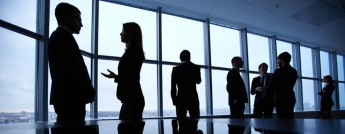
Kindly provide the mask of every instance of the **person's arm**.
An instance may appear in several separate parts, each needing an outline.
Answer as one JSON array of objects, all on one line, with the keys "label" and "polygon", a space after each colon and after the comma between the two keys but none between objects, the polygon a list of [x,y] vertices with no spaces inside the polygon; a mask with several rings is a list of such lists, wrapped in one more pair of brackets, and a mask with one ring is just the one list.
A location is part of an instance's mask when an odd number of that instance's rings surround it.
[{"label": "person's arm", "polygon": [[239,96],[238,94],[237,96],[237,91],[235,91],[239,89],[237,85],[238,85],[238,81],[236,81],[235,74],[233,73],[237,73],[231,70],[228,72],[227,79],[227,91],[229,95],[229,97],[233,99],[233,100],[237,100]]},{"label": "person's arm", "polygon": [[197,72],[195,80],[196,80],[196,84],[200,84],[202,80],[201,77],[200,66],[198,66],[196,67],[197,71],[195,72]]},{"label": "person's arm", "polygon": [[176,106],[176,101],[177,95],[176,97],[177,90],[176,86],[177,84],[176,75],[177,71],[176,73],[176,69],[174,66],[172,70],[171,81],[171,98],[174,106],[175,104]]},{"label": "person's arm", "polygon": [[271,78],[270,79],[269,84],[268,82],[267,89],[265,90],[270,91],[271,91],[275,89],[277,80],[278,79],[279,71],[280,70],[276,69],[273,74]]},{"label": "person's arm", "polygon": [[257,93],[256,88],[260,88],[256,86],[258,85],[255,83],[255,79],[257,78],[253,78],[252,80],[251,89],[251,94],[253,95]]}]

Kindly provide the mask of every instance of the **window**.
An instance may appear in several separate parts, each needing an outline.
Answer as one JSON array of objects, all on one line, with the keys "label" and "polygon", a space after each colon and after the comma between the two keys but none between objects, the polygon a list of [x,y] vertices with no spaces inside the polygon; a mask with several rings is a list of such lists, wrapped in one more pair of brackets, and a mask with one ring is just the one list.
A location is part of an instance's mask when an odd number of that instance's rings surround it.
[{"label": "window", "polygon": [[338,80],[340,81],[344,81],[345,80],[344,75],[344,69],[345,71],[344,64],[344,57],[345,56],[337,55],[337,62],[338,76]]},{"label": "window", "polygon": [[312,49],[310,48],[305,47],[301,46],[300,48],[301,62],[301,66],[302,76],[307,77],[312,77],[312,78],[316,76],[314,72],[313,66],[314,66],[312,53]]},{"label": "window", "polygon": [[216,115],[229,115],[230,113],[230,111],[228,103],[228,93],[226,89],[227,79],[227,75],[228,71],[214,70],[212,70],[212,86],[213,110],[213,114]]},{"label": "window", "polygon": [[0,88],[1,92],[0,97],[0,106],[1,110],[0,113],[1,119],[8,120],[4,123],[10,123],[33,122],[34,120],[35,96],[35,60],[36,44],[36,40],[22,35],[8,30],[0,27],[0,35],[7,35],[5,36],[0,36],[1,45],[0,46],[0,59],[1,63],[0,70]]},{"label": "window", "polygon": [[[248,48],[249,70],[256,71],[258,71],[258,66],[262,63],[264,62],[270,65],[269,48],[268,38],[248,33],[247,35],[248,41]],[[270,72],[270,70],[268,67],[268,72]]]},{"label": "window", "polygon": [[203,22],[200,22],[188,19],[173,16],[165,14],[162,14],[162,54],[163,52],[162,58],[164,61],[179,62],[180,62],[179,56],[181,52],[181,51],[185,49],[190,51],[191,55],[191,61],[197,64],[199,64],[204,65],[205,61],[204,60],[204,45],[203,26]]},{"label": "window", "polygon": [[237,56],[241,56],[240,41],[240,32],[237,30],[235,30],[211,24],[210,27],[210,31],[211,51],[211,64],[212,66],[225,67],[232,67],[231,60],[233,57]]},{"label": "window", "polygon": [[[91,52],[91,40],[92,14],[92,0],[87,0],[83,1],[77,0],[50,0],[50,18],[49,23],[50,21],[50,28],[49,26],[50,35],[58,26],[57,21],[55,15],[55,9],[58,4],[62,2],[66,2],[77,7],[80,11],[81,13],[81,17],[83,26],[81,29],[79,34],[73,34],[76,41],[77,42],[80,49],[89,52]],[[34,2],[33,2],[33,3],[37,4]]]},{"label": "window", "polygon": [[292,44],[290,43],[285,42],[277,40],[276,42],[277,52],[277,56],[280,56],[278,55],[284,52],[288,52],[292,57],[291,58],[290,64],[291,66],[295,65],[292,63],[294,62],[293,59],[294,56],[292,52]]},{"label": "window", "polygon": [[254,105],[255,98],[256,94],[252,95],[251,92],[251,88],[253,79],[256,77],[260,76],[260,74],[256,74],[250,73],[249,75],[249,79],[250,85],[248,89],[249,89],[248,92],[248,93],[250,96],[250,113],[253,113]]},{"label": "window", "polygon": [[141,71],[140,78],[140,82],[142,90],[145,100],[145,106],[143,114],[143,117],[157,117],[158,115],[157,106],[157,65],[155,64],[143,64]]},{"label": "window", "polygon": [[131,22],[136,22],[141,28],[143,40],[143,47],[145,54],[146,59],[156,60],[157,56],[156,55],[156,47],[157,43],[156,42],[157,38],[156,29],[156,12],[148,11],[130,7],[120,5],[102,1],[99,1],[99,40],[98,44],[99,48],[99,55],[107,55],[120,57],[124,54],[125,44],[121,42],[120,34],[122,31],[122,27],[124,23]]},{"label": "window", "polygon": [[330,65],[329,54],[328,52],[320,51],[320,56],[321,72],[321,78],[323,78],[323,76],[330,75]]},{"label": "window", "polygon": [[338,85],[339,93],[339,97],[338,95],[339,99],[340,107],[341,110],[345,110],[345,83],[339,83]]},{"label": "window", "polygon": [[8,0],[4,1],[1,1],[0,4],[0,10],[1,14],[0,15],[0,19],[8,22],[13,24],[31,31],[36,32],[36,18],[37,10],[36,12],[37,6],[37,1],[35,0],[28,0],[24,1],[20,0]]},{"label": "window", "polygon": [[[163,65],[163,71],[162,69],[163,75],[162,73],[163,81],[163,116],[176,116],[176,112],[175,107],[172,102],[171,97],[171,93],[170,95],[171,89],[171,78],[172,68],[175,66],[167,65]],[[205,86],[205,69],[202,69],[201,67],[201,77],[202,81],[201,83],[197,85],[197,90],[199,99],[200,113],[201,116],[206,115],[206,100],[205,91],[206,93]],[[189,114],[186,115],[189,116]]]},{"label": "window", "polygon": [[314,82],[317,82],[313,80],[303,79],[302,80],[303,99],[303,107],[304,111],[311,111],[316,110],[314,106],[319,104],[315,104],[315,98],[314,98],[316,93],[314,89],[315,85],[314,87]]},{"label": "window", "polygon": [[[48,69],[48,121],[50,121],[55,122],[56,120],[57,114],[55,113],[54,106],[49,104],[50,100],[51,86],[52,80],[51,82],[50,68],[49,70],[50,66]],[[84,61],[88,71],[90,77],[91,79],[91,59],[89,57],[83,56]],[[86,108],[86,113],[85,118],[88,119],[89,119],[91,115],[90,114],[90,107],[91,109],[90,103],[85,106]]]}]

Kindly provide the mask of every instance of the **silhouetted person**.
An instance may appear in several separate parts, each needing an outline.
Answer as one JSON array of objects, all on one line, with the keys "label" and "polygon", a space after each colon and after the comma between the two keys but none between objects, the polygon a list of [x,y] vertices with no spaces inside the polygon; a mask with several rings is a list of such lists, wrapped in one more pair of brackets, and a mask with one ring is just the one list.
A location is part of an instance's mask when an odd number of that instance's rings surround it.
[{"label": "silhouetted person", "polygon": [[298,77],[297,75],[297,71],[289,64],[291,60],[291,55],[287,52],[283,52],[278,56],[277,60],[278,68],[274,72],[268,86],[268,90],[272,90],[274,92],[274,96],[273,101],[276,108],[276,111],[278,118],[283,119],[293,119],[294,117],[294,106],[296,102],[296,100],[294,90],[294,86]]},{"label": "silhouetted person", "polygon": [[[199,102],[196,84],[200,84],[201,82],[200,67],[197,65],[193,64],[190,60],[190,52],[187,50],[183,50],[180,54],[180,60],[183,63],[175,67],[173,67],[171,79],[171,96],[173,104],[174,105],[176,106],[176,110],[177,118],[186,118],[187,110],[189,113],[191,118],[199,118],[200,116]],[[177,91],[176,87],[177,85],[178,89]]]},{"label": "silhouetted person", "polygon": [[123,24],[123,29],[121,35],[121,41],[126,44],[126,49],[119,62],[118,67],[118,75],[109,70],[110,74],[106,74],[102,73],[105,77],[110,78],[114,78],[114,82],[118,83],[117,86],[117,94],[116,92],[117,97],[121,102],[122,104],[120,112],[119,119],[142,119],[142,115],[145,104],[145,102],[140,83],[140,74],[142,65],[145,59],[142,42],[142,34],[140,26],[136,23],[131,22]]},{"label": "silhouetted person", "polygon": [[245,103],[249,102],[248,101],[246,89],[244,82],[240,74],[239,69],[242,68],[243,64],[242,58],[240,57],[233,57],[231,61],[233,68],[228,72],[227,77],[227,87],[226,85],[227,91],[229,96],[228,103],[230,107],[230,117],[235,118],[243,118],[244,116]]},{"label": "silhouetted person", "polygon": [[55,11],[55,15],[59,26],[51,35],[49,41],[49,50],[48,50],[50,70],[52,82],[51,89],[50,104],[54,106],[55,112],[57,115],[57,122],[75,122],[84,121],[85,117],[85,105],[94,101],[95,94],[96,94],[91,82],[89,75],[79,48],[77,43],[74,38],[72,34],[78,34],[82,26],[80,11],[74,6],[67,3],[61,3],[57,5]]},{"label": "silhouetted person", "polygon": [[143,134],[144,126],[145,126],[145,122],[129,122],[127,123],[122,123],[118,124],[118,129],[117,127],[118,133],[119,134]]},{"label": "silhouetted person", "polygon": [[172,126],[173,134],[203,134],[203,131],[202,130],[198,130],[198,120],[190,120],[181,119],[177,120],[172,120]]},{"label": "silhouetted person", "polygon": [[320,110],[322,118],[331,119],[331,111],[332,107],[334,104],[332,97],[333,92],[335,87],[334,85],[333,78],[329,75],[323,77],[323,82],[326,83],[321,91],[317,93],[322,96],[320,104],[321,104]]},{"label": "silhouetted person", "polygon": [[267,74],[268,65],[265,63],[261,63],[258,68],[259,68],[260,75],[257,77],[253,78],[251,88],[251,94],[254,95],[255,93],[255,97],[253,113],[254,118],[261,118],[263,113],[264,113],[264,118],[272,118],[273,108],[273,92],[268,90],[266,92],[267,86],[271,78],[271,75]]},{"label": "silhouetted person", "polygon": [[99,129],[98,125],[92,125],[88,126],[67,126],[67,127],[65,126],[53,128],[51,128],[51,134],[99,134]]}]

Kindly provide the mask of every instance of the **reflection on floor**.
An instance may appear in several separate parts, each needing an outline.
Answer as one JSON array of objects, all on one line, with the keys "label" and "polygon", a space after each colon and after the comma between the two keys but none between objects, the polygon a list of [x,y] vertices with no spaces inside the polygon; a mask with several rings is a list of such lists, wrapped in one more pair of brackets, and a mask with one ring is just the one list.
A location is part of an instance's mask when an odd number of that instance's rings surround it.
[{"label": "reflection on floor", "polygon": [[56,123],[52,122],[34,123],[30,123],[10,124],[0,125],[0,134],[74,134],[78,133],[83,134],[147,134],[211,134],[241,134],[280,133],[301,133],[324,134],[330,133],[339,134],[345,133],[345,120],[337,119],[330,120],[324,119],[298,119],[290,120],[268,119],[252,119],[248,118],[244,119],[214,118],[208,118],[206,119],[191,120],[191,119],[186,120],[164,119],[148,119],[137,121],[106,120],[98,120],[88,121],[81,123]]}]

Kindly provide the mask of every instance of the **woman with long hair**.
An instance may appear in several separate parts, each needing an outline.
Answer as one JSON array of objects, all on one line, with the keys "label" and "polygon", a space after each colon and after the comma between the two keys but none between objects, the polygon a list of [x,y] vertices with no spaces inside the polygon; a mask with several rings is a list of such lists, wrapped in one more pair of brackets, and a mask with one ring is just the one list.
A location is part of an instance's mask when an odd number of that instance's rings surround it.
[{"label": "woman with long hair", "polygon": [[320,109],[321,115],[322,118],[331,119],[331,111],[332,107],[334,104],[332,97],[333,92],[335,88],[333,81],[333,78],[329,75],[323,77],[323,81],[325,84],[322,90],[323,91],[318,92],[318,94],[322,96],[321,99],[321,105]]},{"label": "woman with long hair", "polygon": [[120,34],[121,38],[121,42],[125,43],[126,47],[125,51],[120,60],[118,66],[118,75],[108,69],[109,74],[102,73],[102,75],[108,78],[114,78],[114,82],[118,83],[117,88],[117,94],[116,92],[117,97],[121,102],[122,104],[120,112],[119,119],[142,119],[142,115],[145,104],[145,102],[140,83],[140,73],[143,62],[145,59],[142,42],[142,34],[140,26],[136,23],[130,22],[123,24],[123,28]]}]

